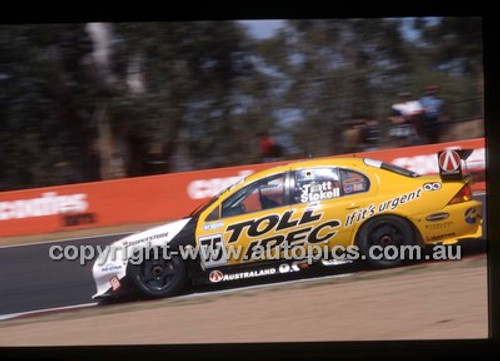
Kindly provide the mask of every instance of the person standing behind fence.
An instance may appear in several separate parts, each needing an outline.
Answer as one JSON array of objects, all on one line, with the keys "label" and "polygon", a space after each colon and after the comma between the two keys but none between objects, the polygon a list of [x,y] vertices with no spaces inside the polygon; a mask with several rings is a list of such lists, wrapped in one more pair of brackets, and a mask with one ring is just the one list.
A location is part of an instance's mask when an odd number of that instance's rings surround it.
[{"label": "person standing behind fence", "polygon": [[398,94],[399,99],[398,102],[392,105],[391,114],[389,118],[392,122],[393,126],[388,134],[403,146],[422,144],[421,129],[422,116],[424,109],[419,101],[411,100],[411,94],[408,92],[402,92]]},{"label": "person standing behind fence", "polygon": [[438,143],[442,129],[440,121],[444,106],[443,100],[438,97],[437,93],[440,87],[436,85],[429,85],[423,87],[425,91],[425,95],[420,100],[420,102],[424,108],[422,130],[429,143]]},{"label": "person standing behind fence", "polygon": [[364,151],[374,151],[378,149],[378,145],[380,141],[381,132],[380,125],[378,121],[368,116],[363,117],[364,122],[361,128],[361,144]]},{"label": "person standing behind fence", "polygon": [[273,162],[278,160],[282,157],[283,153],[282,147],[278,142],[275,137],[270,134],[266,131],[257,134],[259,138],[260,153],[260,157],[262,162]]}]

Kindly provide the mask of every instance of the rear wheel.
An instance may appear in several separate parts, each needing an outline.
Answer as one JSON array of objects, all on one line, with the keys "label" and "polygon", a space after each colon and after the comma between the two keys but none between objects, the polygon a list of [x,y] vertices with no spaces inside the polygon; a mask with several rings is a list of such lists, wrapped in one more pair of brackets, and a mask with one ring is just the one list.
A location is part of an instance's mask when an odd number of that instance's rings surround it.
[{"label": "rear wheel", "polygon": [[357,243],[362,254],[367,261],[372,265],[376,267],[387,267],[399,265],[403,262],[401,246],[410,245],[415,245],[415,234],[413,228],[406,220],[399,217],[389,215],[376,218],[369,221],[362,227],[358,235],[358,239]]},{"label": "rear wheel", "polygon": [[143,295],[149,298],[159,298],[171,296],[177,294],[184,285],[186,277],[186,268],[184,263],[181,258],[174,256],[169,259],[157,258],[153,257],[151,252],[149,259],[146,259],[141,263],[137,265],[129,264],[128,271],[131,281],[135,288]]}]

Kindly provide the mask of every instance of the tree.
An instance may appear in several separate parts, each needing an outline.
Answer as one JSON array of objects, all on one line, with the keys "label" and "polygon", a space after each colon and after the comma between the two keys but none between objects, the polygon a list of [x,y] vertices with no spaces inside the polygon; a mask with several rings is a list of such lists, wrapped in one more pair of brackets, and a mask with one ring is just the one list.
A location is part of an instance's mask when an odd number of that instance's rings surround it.
[{"label": "tree", "polygon": [[282,102],[278,107],[299,109],[303,117],[295,135],[298,143],[307,154],[314,149],[314,155],[325,155],[343,152],[341,135],[349,120],[364,114],[374,118],[385,117],[386,110],[381,108],[382,98],[391,98],[395,90],[408,81],[407,56],[404,50],[404,40],[401,36],[398,22],[390,19],[363,19],[333,20],[291,20],[285,30],[272,39],[263,43],[260,48],[262,56],[277,71],[283,74],[284,82],[289,82]]},{"label": "tree", "polygon": [[2,71],[0,80],[3,91],[1,96],[2,136],[5,141],[0,145],[2,153],[9,155],[3,159],[0,181],[4,189],[20,188],[97,179],[97,174],[94,170],[95,159],[90,151],[91,128],[88,115],[91,109],[89,88],[79,64],[79,59],[91,48],[81,25],[76,24],[66,25],[55,25],[41,26],[30,25],[4,26],[0,28],[0,67]]},{"label": "tree", "polygon": [[422,32],[423,46],[427,51],[435,69],[448,74],[456,79],[459,78],[467,80],[465,86],[461,101],[472,100],[457,105],[456,113],[471,118],[484,116],[483,104],[484,88],[482,36],[481,17],[445,17],[434,23],[426,21],[420,21],[415,25]]},{"label": "tree", "polygon": [[[194,22],[24,25],[0,27],[0,152],[0,189],[12,189],[189,170],[258,162],[257,133],[269,130],[278,136],[293,137],[296,149],[286,157],[317,156],[341,153],[347,150],[343,135],[359,118],[377,119],[383,127],[387,124],[388,112],[397,92],[407,90],[419,93],[422,85],[433,83],[442,84],[444,96],[454,100],[482,96],[481,86],[468,86],[482,80],[480,29],[478,18],[465,19],[417,20],[414,28],[422,33],[421,38],[411,41],[401,26],[407,19],[367,19],[291,20],[272,38],[261,41],[251,38],[237,21],[202,21]],[[478,113],[456,104],[454,111],[458,115]]]},{"label": "tree", "polygon": [[[206,159],[223,158],[225,154],[232,154],[220,164],[242,161],[237,157],[238,141],[244,138],[245,130],[233,141],[234,130],[239,128],[240,119],[234,115],[245,92],[235,90],[239,85],[243,88],[252,71],[246,34],[235,22],[88,24],[24,25],[0,28],[0,62],[2,71],[0,78],[4,91],[0,96],[2,117],[2,150],[11,156],[1,160],[6,169],[0,179],[4,189],[152,174],[177,170],[175,159],[179,149],[194,149],[188,156],[199,167],[214,165]],[[203,140],[197,144],[181,136],[192,128],[205,130]],[[194,122],[188,119],[197,113],[197,107],[201,110]],[[201,165],[202,158],[207,164]]]},{"label": "tree", "polygon": [[156,169],[137,169],[138,174],[175,171],[175,158],[181,148],[190,154],[184,157],[184,161],[190,161],[199,168],[204,166],[201,161],[207,163],[205,167],[213,164],[209,159],[226,158],[225,165],[236,161],[231,159],[237,146],[235,131],[238,127],[237,118],[232,116],[239,103],[239,97],[245,97],[237,89],[253,71],[249,56],[249,45],[242,29],[233,22],[205,22],[176,23],[116,24],[116,33],[118,38],[123,40],[129,62],[134,61],[143,83],[144,91],[116,99],[114,110],[123,115],[123,109],[129,109],[130,104],[140,104],[135,113],[135,120],[128,116],[128,121],[135,133],[139,129],[144,129],[143,137],[150,146],[145,151],[147,165],[157,164]]}]

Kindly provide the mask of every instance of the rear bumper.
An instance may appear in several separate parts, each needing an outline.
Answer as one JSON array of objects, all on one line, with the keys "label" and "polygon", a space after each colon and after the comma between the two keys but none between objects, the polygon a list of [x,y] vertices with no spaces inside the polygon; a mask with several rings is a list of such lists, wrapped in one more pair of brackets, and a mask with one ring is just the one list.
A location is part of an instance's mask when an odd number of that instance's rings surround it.
[{"label": "rear bumper", "polygon": [[468,240],[483,240],[482,222],[484,221],[480,220],[479,223],[479,227],[478,227],[476,232],[472,234],[468,234],[460,237],[456,237],[443,239],[437,242],[430,242],[433,243],[438,243],[446,245],[451,244],[455,244],[461,241]]},{"label": "rear bumper", "polygon": [[421,235],[424,244],[453,244],[465,239],[478,239],[482,238],[483,234],[482,226],[483,222],[482,211],[482,204],[474,200],[447,206],[440,210],[417,215],[413,220]]}]

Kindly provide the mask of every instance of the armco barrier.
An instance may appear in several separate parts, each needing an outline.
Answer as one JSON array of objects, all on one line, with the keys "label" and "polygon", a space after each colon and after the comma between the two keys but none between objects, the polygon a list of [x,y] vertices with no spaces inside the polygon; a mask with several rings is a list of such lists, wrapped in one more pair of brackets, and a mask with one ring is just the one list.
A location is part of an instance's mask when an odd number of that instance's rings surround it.
[{"label": "armco barrier", "polygon": [[[190,211],[223,189],[246,175],[284,162],[276,162],[180,173],[132,178],[7,192],[0,192],[0,236],[10,236],[47,233],[66,230],[171,220],[188,215]],[[471,148],[475,150],[467,162],[468,169],[476,179],[475,189],[484,189],[485,153],[484,138],[438,144],[377,151],[354,154],[358,157],[368,157],[394,163],[422,174],[433,174],[438,172],[436,152],[448,148]],[[333,157],[352,156],[351,153]]]}]

